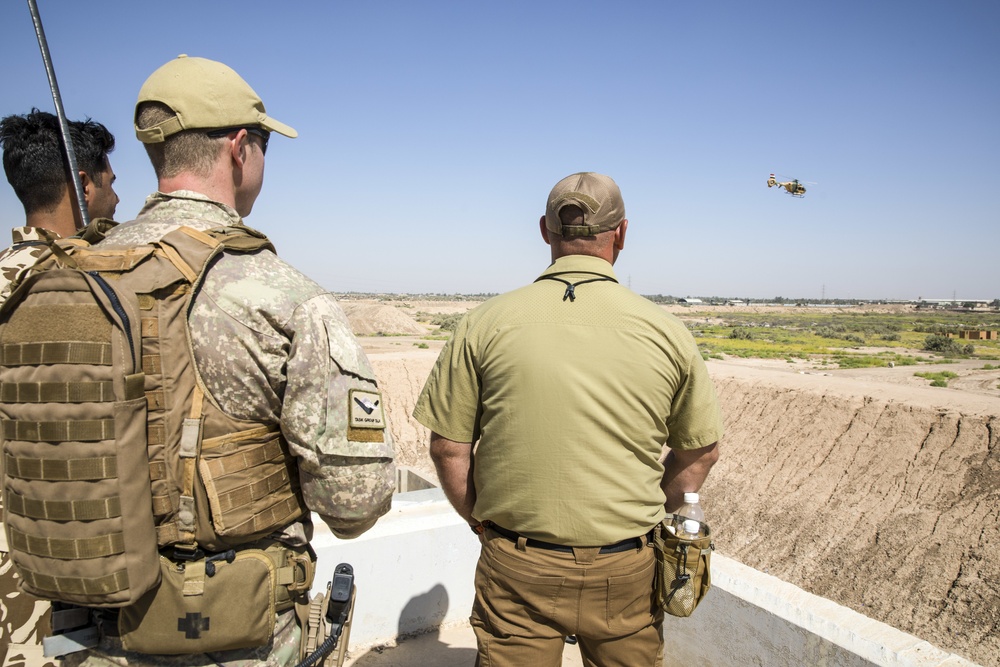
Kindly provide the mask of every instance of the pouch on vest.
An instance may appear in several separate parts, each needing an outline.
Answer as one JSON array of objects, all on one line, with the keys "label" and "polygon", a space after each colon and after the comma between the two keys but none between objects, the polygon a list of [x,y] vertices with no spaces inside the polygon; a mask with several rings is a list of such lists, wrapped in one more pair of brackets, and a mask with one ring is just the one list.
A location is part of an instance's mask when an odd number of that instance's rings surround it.
[{"label": "pouch on vest", "polygon": [[95,606],[120,606],[133,603],[159,580],[146,447],[146,399],[139,351],[139,316],[133,305],[100,276],[69,268],[58,268],[29,276],[0,310],[0,420],[3,438],[3,482],[5,525],[11,556],[22,577],[22,589],[36,597]]},{"label": "pouch on vest", "polygon": [[159,551],[171,546],[220,552],[260,539],[305,514],[296,466],[277,424],[244,421],[223,413],[205,393],[194,369],[187,320],[194,295],[210,262],[222,252],[247,253],[272,247],[265,237],[244,227],[226,227],[204,232],[181,226],[153,244],[132,247],[90,246],[78,239],[50,243],[51,251],[20,284],[0,310],[0,418],[2,425],[3,494],[12,561],[23,576],[22,589],[38,597],[93,607],[124,607],[135,603],[158,584],[161,574]]},{"label": "pouch on vest", "polygon": [[667,518],[654,528],[653,543],[656,560],[655,592],[657,605],[665,612],[673,616],[682,617],[690,616],[711,587],[710,566],[711,552],[715,549],[711,541],[711,532],[707,524],[703,524],[707,535],[694,539],[680,538],[665,528],[672,523],[674,516],[668,513]]},{"label": "pouch on vest", "polygon": [[265,549],[248,548],[180,564],[161,556],[159,566],[162,576],[160,585],[140,600],[138,604],[122,609],[119,618],[119,630],[125,650],[157,654],[185,654],[211,652],[263,646],[271,641],[277,613],[292,608],[296,602],[304,604],[314,576],[313,559],[307,549],[294,549],[274,542]]}]

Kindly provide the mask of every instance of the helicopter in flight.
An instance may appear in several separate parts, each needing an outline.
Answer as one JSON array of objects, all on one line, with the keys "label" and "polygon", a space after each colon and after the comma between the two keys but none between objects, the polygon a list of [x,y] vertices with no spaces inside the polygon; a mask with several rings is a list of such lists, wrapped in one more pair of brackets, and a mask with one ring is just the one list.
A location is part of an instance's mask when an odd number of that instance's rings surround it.
[{"label": "helicopter in flight", "polygon": [[785,182],[781,182],[776,179],[775,174],[772,173],[767,181],[768,188],[773,187],[785,188],[788,194],[794,197],[803,197],[806,192],[806,189],[802,183],[797,179]]}]

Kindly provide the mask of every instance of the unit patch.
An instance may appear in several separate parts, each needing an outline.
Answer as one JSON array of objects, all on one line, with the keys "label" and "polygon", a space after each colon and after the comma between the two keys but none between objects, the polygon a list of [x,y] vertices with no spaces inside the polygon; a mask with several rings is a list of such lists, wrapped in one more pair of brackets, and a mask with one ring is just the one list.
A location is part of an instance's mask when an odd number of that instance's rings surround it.
[{"label": "unit patch", "polygon": [[[385,430],[386,423],[384,412],[383,400],[380,392],[375,392],[358,389],[350,389],[348,398],[349,430],[348,439],[358,441],[382,441],[383,437],[381,431]],[[366,429],[367,433],[359,434],[356,429]]]}]

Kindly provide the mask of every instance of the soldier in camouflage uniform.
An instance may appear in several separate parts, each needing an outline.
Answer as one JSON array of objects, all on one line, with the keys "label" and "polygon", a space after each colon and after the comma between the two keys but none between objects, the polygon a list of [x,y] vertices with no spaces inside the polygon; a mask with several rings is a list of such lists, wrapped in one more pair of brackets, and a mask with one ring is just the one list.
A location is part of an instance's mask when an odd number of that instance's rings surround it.
[{"label": "soldier in camouflage uniform", "polygon": [[[71,192],[73,187],[61,146],[61,130],[57,116],[34,109],[29,114],[8,116],[0,120],[0,144],[3,148],[3,162],[6,176],[25,209],[25,225],[13,229],[13,245],[0,253],[0,304],[9,296],[11,282],[27,267],[34,265],[45,246],[39,229],[49,230],[57,237],[68,237],[77,232],[83,223]],[[88,211],[91,218],[113,218],[119,199],[113,188],[115,177],[108,156],[116,144],[113,135],[101,124],[89,119],[85,121],[71,121],[69,125]]]},{"label": "soldier in camouflage uniform", "polygon": [[[72,184],[61,145],[61,130],[57,116],[34,109],[29,114],[8,116],[0,120],[0,145],[3,149],[3,163],[6,176],[25,209],[25,225],[13,229],[13,245],[0,253],[0,304],[9,296],[12,282],[25,269],[33,265],[46,247],[40,230],[47,230],[56,237],[71,236],[83,222],[71,194]],[[4,667],[34,666],[45,664],[41,656],[41,638],[49,632],[49,604],[20,592],[18,585],[19,576],[9,559],[4,533],[0,522],[0,658]],[[89,215],[93,218],[112,218],[119,199],[113,188],[115,177],[107,155],[114,150],[114,137],[103,125],[89,120],[69,123]]]},{"label": "soldier in camouflage uniform", "polygon": [[[374,370],[351,332],[345,314],[330,293],[267,250],[246,254],[223,254],[213,260],[194,299],[189,318],[190,340],[198,372],[211,399],[229,416],[264,423],[278,423],[296,461],[303,497],[308,508],[319,515],[338,537],[352,538],[369,529],[389,509],[395,481],[393,444],[381,408],[369,411],[377,402],[365,399],[378,393]],[[249,214],[262,185],[265,152],[271,131],[295,138],[295,130],[267,116],[260,98],[232,69],[211,60],[181,56],[155,71],[142,87],[136,109],[136,133],[146,147],[158,177],[159,191],[150,196],[137,219],[117,226],[101,245],[132,246],[153,241],[182,225],[201,230],[242,224],[242,218]],[[156,656],[124,651],[118,638],[104,635],[98,648],[66,656],[63,665],[288,665],[297,662],[301,632],[292,610],[278,614],[273,642],[260,648],[224,651],[206,655]],[[308,517],[285,527],[276,537],[289,545],[305,545],[312,535]],[[381,419],[380,429],[354,428],[362,410]]]}]

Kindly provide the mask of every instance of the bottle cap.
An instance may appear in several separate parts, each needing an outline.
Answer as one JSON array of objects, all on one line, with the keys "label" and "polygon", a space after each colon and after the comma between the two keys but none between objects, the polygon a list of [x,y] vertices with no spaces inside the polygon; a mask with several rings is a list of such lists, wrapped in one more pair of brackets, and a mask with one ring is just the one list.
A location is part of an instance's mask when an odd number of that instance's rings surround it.
[{"label": "bottle cap", "polygon": [[700,532],[700,523],[695,520],[689,519],[684,521],[682,529],[685,533],[696,535]]},{"label": "bottle cap", "polygon": [[699,494],[695,492],[684,492],[684,504],[695,504],[699,503]]}]

